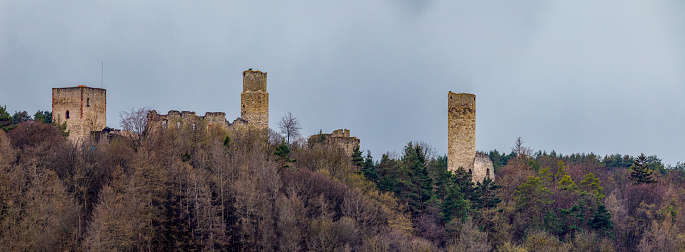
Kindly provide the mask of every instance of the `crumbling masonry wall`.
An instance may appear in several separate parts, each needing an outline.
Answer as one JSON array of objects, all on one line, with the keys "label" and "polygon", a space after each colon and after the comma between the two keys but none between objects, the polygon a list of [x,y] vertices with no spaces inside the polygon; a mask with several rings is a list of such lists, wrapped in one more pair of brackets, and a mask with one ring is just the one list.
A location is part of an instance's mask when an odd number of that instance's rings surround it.
[{"label": "crumbling masonry wall", "polygon": [[474,162],[474,166],[472,176],[472,181],[481,181],[487,178],[491,178],[489,179],[495,180],[494,171],[494,166],[492,161],[488,155],[480,152],[476,154]]},{"label": "crumbling masonry wall", "polygon": [[[356,137],[350,137],[350,130],[346,129],[338,129],[329,134],[323,134],[325,139],[323,143],[329,147],[336,148],[340,148],[346,155],[351,156],[355,148],[360,145],[360,140]],[[312,146],[320,142],[321,140],[321,136],[317,134],[318,135],[312,135],[308,140],[309,145]]]},{"label": "crumbling masonry wall", "polygon": [[254,125],[259,127],[268,128],[269,122],[268,123],[269,107],[269,95],[267,91],[267,73],[250,69],[243,72],[243,91],[241,94],[241,118],[247,121],[249,125]]},{"label": "crumbling masonry wall", "polygon": [[209,130],[211,128],[219,128],[228,129],[231,125],[225,118],[225,112],[208,112],[203,116],[197,116],[195,112],[187,111],[183,111],[181,112],[174,110],[169,111],[166,115],[159,114],[154,110],[147,113],[148,123],[155,129],[160,128],[165,129],[170,128],[195,127],[195,130],[202,126],[204,130]]},{"label": "crumbling masonry wall", "polygon": [[106,126],[106,90],[99,88],[93,88],[82,85],[76,87],[56,88],[52,88],[52,111],[53,121],[57,123],[66,123],[69,134],[69,139],[73,141],[82,141],[89,137],[91,131],[102,131]]}]

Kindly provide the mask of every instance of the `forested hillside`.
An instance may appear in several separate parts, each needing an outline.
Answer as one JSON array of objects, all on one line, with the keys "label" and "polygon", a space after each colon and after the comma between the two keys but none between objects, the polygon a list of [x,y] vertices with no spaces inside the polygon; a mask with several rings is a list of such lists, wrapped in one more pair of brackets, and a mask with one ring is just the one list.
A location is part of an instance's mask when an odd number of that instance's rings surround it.
[{"label": "forested hillside", "polygon": [[357,150],[351,158],[338,149],[324,144],[309,145],[301,140],[287,144],[278,133],[241,128],[227,130],[213,129],[208,132],[189,128],[147,131],[106,142],[70,143],[58,126],[30,120],[0,129],[0,251],[48,250],[52,251],[97,250],[154,251],[181,250],[283,251],[676,251],[685,249],[685,216],[682,212],[685,196],[685,166],[665,167],[657,157],[618,155],[600,157],[593,154],[560,155],[556,153],[534,152],[518,140],[510,153],[488,152],[495,165],[496,180],[473,184],[469,174],[462,169],[454,173],[446,171],[447,160],[426,143],[408,143],[401,154],[382,154],[378,159]]}]

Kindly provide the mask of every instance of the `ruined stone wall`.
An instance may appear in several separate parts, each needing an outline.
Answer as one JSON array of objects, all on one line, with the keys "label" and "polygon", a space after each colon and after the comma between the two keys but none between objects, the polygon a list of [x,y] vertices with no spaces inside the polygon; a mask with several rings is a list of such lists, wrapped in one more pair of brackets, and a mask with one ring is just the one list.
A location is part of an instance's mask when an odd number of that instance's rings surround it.
[{"label": "ruined stone wall", "polygon": [[59,123],[67,122],[67,131],[70,131],[69,139],[73,141],[82,141],[89,137],[91,131],[102,131],[106,126],[106,89],[92,88],[82,85],[77,87],[57,88],[52,88],[52,103],[53,121]]},{"label": "ruined stone wall", "polygon": [[243,72],[243,91],[241,94],[241,118],[247,121],[249,125],[253,125],[261,127],[268,128],[269,102],[269,95],[267,91],[267,73],[250,69]]},{"label": "ruined stone wall", "polygon": [[459,167],[463,167],[464,169],[473,173],[475,154],[476,156],[475,140],[476,106],[475,95],[464,93],[457,94],[450,91],[448,94],[448,171],[456,171]]},{"label": "ruined stone wall", "polygon": [[188,127],[192,128],[194,124],[196,129],[202,125],[202,128],[219,127],[226,129],[232,125],[226,120],[224,112],[208,112],[203,116],[197,116],[195,112],[189,111],[184,111],[180,112],[175,110],[171,110],[165,115],[159,114],[154,110],[148,112],[147,119],[148,117],[148,122],[154,129],[161,128],[165,129],[170,128],[177,128]]},{"label": "ruined stone wall", "polygon": [[337,129],[339,130],[334,130],[330,135],[330,137],[336,137],[334,138],[340,137],[344,137],[349,138],[350,136],[350,131],[347,129]]},{"label": "ruined stone wall", "polygon": [[207,112],[203,118],[206,120],[209,126],[223,127],[227,127],[228,125],[226,118],[226,114],[223,112]]},{"label": "ruined stone wall", "polygon": [[[323,134],[325,138],[324,143],[328,146],[334,148],[340,148],[347,155],[351,156],[354,150],[354,148],[360,145],[360,140],[356,137],[350,137],[350,130],[346,129],[338,129],[329,134],[330,133]],[[320,137],[317,133],[317,135],[312,135],[308,140],[309,145],[312,146],[320,142]]]},{"label": "ruined stone wall", "polygon": [[474,182],[483,180],[487,177],[491,178],[494,182],[495,178],[493,162],[487,154],[483,153],[477,153],[474,162],[473,166],[474,166],[472,174],[472,179]]}]

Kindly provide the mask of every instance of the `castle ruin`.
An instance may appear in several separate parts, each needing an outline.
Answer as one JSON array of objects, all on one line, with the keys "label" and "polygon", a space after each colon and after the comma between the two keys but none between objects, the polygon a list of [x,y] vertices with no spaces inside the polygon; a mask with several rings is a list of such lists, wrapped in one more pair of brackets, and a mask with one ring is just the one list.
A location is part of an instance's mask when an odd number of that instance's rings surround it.
[{"label": "castle ruin", "polygon": [[267,73],[250,69],[243,72],[243,91],[241,94],[241,116],[232,122],[227,121],[225,112],[208,112],[203,116],[198,116],[195,112],[189,111],[183,111],[181,112],[174,110],[169,111],[168,114],[159,114],[154,110],[148,112],[148,122],[152,123],[158,128],[175,128],[190,127],[194,130],[201,126],[205,131],[214,128],[221,128],[226,129],[233,126],[244,125],[255,126],[261,128],[268,128],[268,119],[269,115],[268,108],[268,95],[266,83],[267,81]]},{"label": "castle ruin", "polygon": [[82,85],[76,87],[56,88],[52,88],[52,121],[61,124],[66,122],[66,128],[69,132],[69,140],[78,142],[87,139],[91,131],[102,131],[106,126],[106,90],[101,88],[93,88]]},{"label": "castle ruin", "polygon": [[319,134],[310,136],[307,143],[311,146],[318,143],[322,143],[330,147],[340,148],[346,155],[351,156],[355,148],[360,145],[360,140],[356,137],[350,137],[350,130],[346,129],[338,129],[329,134],[330,133]]},{"label": "castle ruin", "polygon": [[448,94],[448,171],[455,171],[461,167],[470,173],[474,182],[483,181],[487,176],[494,180],[494,173],[492,163],[487,154],[476,153],[475,139],[476,121],[476,98],[474,94],[462,93],[457,94],[450,91]]}]

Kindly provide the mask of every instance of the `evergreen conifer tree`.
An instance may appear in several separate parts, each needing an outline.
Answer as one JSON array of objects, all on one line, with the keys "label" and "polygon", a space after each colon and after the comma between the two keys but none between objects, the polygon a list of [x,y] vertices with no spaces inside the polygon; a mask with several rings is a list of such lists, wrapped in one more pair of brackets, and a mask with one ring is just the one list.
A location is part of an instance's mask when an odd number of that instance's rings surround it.
[{"label": "evergreen conifer tree", "polygon": [[614,238],[614,235],[612,231],[613,227],[613,223],[611,220],[611,214],[604,205],[599,205],[593,217],[589,223],[589,226],[593,229],[599,231],[600,235],[609,237]]},{"label": "evergreen conifer tree", "polygon": [[629,168],[632,170],[630,178],[633,182],[636,185],[644,183],[650,184],[651,183],[657,183],[656,179],[652,175],[653,171],[646,166],[647,161],[647,157],[642,152],[641,155],[636,158],[633,165]]}]

